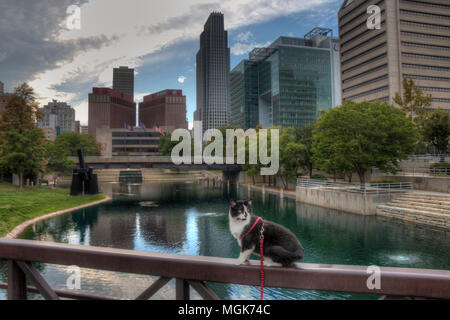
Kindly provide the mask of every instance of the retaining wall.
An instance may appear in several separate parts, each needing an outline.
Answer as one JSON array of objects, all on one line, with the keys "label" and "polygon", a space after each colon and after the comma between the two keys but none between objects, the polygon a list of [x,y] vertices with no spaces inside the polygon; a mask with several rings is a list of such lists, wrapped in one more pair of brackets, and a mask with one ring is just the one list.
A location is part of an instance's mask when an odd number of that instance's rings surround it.
[{"label": "retaining wall", "polygon": [[342,191],[314,188],[301,187],[297,186],[296,191],[296,201],[309,204],[343,211],[363,215],[376,215],[376,205],[385,204],[391,201],[396,194],[362,194]]}]

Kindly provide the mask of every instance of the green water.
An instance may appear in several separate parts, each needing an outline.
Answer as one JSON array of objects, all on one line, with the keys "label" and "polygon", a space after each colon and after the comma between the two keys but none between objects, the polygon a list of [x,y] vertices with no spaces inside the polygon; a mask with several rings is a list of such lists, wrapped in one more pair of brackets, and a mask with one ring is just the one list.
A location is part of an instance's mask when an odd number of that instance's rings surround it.
[{"label": "green water", "polygon": [[[304,262],[328,264],[370,265],[440,269],[450,270],[450,232],[430,227],[376,217],[361,216],[298,203],[288,198],[281,199],[275,195],[253,191],[249,193],[248,189],[228,190],[216,187],[207,187],[194,183],[158,183],[143,185],[106,184],[102,186],[104,192],[113,196],[114,201],[103,205],[60,216],[40,222],[30,227],[22,234],[20,238],[87,245],[160,252],[237,258],[240,249],[228,229],[228,206],[230,198],[252,198],[254,214],[284,225],[295,233],[305,249]],[[148,277],[91,270],[85,270],[82,274],[82,290],[103,295],[132,298],[146,288]],[[351,299],[376,297],[352,294],[265,288],[266,299]],[[259,288],[249,286],[210,284],[216,293],[223,299],[258,299]],[[61,266],[40,265],[44,275],[54,288],[64,288],[67,275]],[[167,289],[159,298],[173,298],[170,284]]]}]

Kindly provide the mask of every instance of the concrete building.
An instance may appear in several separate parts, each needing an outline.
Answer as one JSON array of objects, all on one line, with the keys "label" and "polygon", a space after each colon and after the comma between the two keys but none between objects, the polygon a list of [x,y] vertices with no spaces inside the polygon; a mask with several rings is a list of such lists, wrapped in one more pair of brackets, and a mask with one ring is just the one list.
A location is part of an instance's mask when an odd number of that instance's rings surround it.
[{"label": "concrete building", "polygon": [[89,127],[86,125],[81,125],[80,128],[80,133],[83,134],[88,134],[89,132]]},{"label": "concrete building", "polygon": [[56,130],[57,135],[66,132],[75,132],[75,110],[71,106],[64,102],[58,102],[56,99],[46,105],[40,109],[43,113],[43,118],[37,121],[37,126],[41,128],[52,128]]},{"label": "concrete building", "polygon": [[244,129],[253,128],[260,124],[265,128],[270,126],[297,127],[303,126],[316,120],[319,111],[326,110],[341,104],[340,85],[339,52],[338,40],[333,38],[331,29],[315,28],[303,38],[280,37],[268,47],[254,49],[250,54],[248,60],[241,61],[230,73],[231,117],[230,123]]},{"label": "concrete building", "polygon": [[[414,79],[415,84],[427,94],[432,94],[433,98],[432,108],[442,107],[450,112],[450,1],[444,0],[344,0],[338,14],[341,52],[342,88],[343,98],[356,101],[369,101],[380,100],[392,103],[395,94],[402,91],[402,78]],[[379,29],[369,29],[366,22],[370,16],[366,11],[371,4],[380,7],[380,20]]]},{"label": "concrete building", "polygon": [[141,155],[159,155],[159,139],[161,134],[153,129],[146,129],[145,131],[140,128],[134,127],[132,131],[125,129],[112,129],[106,126],[104,126],[96,129],[96,139],[101,147],[101,155],[108,157],[126,155],[132,156]]},{"label": "concrete building", "polygon": [[74,131],[78,133],[80,133],[80,121],[76,120],[78,121],[75,121],[75,129]]},{"label": "concrete building", "polygon": [[45,127],[47,128],[41,128],[44,133],[45,139],[48,141],[54,141],[57,137],[57,133],[55,128]]},{"label": "concrete building", "polygon": [[89,125],[88,133],[96,137],[96,129],[105,126],[109,128],[124,128],[124,125],[134,126],[136,122],[136,105],[130,96],[124,93],[108,88],[93,88],[93,92],[89,94],[88,110],[88,127]]},{"label": "concrete building", "polygon": [[200,36],[200,48],[196,56],[196,73],[197,107],[194,116],[194,120],[202,121],[203,128],[203,132],[212,128],[216,128],[229,123],[229,81],[230,59],[230,50],[228,47],[228,34],[224,27],[224,14],[213,12],[209,17]]},{"label": "concrete building", "polygon": [[161,127],[165,128],[166,131],[171,132],[176,129],[181,128],[187,129],[186,110],[186,97],[182,95],[182,90],[176,90],[168,89],[144,97],[143,102],[139,103],[139,123],[142,122],[146,128],[154,128],[156,123]]},{"label": "concrete building", "polygon": [[5,94],[4,83],[0,81],[0,120],[2,116],[3,111],[4,113],[5,108],[9,95],[10,94],[6,93]]},{"label": "concrete building", "polygon": [[121,66],[118,68],[113,68],[113,90],[115,90],[126,94],[130,96],[132,101],[134,101],[134,69],[129,68],[125,66]]}]

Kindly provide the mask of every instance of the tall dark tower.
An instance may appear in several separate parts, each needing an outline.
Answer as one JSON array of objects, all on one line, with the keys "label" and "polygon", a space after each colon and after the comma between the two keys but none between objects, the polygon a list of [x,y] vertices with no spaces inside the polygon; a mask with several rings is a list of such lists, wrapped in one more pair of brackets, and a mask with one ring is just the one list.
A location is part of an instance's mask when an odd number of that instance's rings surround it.
[{"label": "tall dark tower", "polygon": [[113,69],[113,90],[115,90],[129,95],[132,99],[133,102],[134,100],[134,69],[129,68],[127,67],[121,66],[121,67]]},{"label": "tall dark tower", "polygon": [[194,120],[203,122],[203,132],[209,129],[216,128],[229,123],[229,82],[230,60],[230,50],[228,47],[228,35],[226,30],[224,30],[224,16],[222,13],[212,12],[204,26],[204,30],[201,34],[200,39],[200,48],[196,56],[197,96],[197,109],[194,114]]}]

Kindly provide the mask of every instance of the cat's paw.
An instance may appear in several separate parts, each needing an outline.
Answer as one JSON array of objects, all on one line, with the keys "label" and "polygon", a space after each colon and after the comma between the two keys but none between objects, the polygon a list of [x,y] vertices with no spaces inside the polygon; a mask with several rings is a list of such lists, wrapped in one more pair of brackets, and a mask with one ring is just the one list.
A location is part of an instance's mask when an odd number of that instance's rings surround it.
[{"label": "cat's paw", "polygon": [[250,264],[248,260],[243,261],[239,260],[237,260],[236,262],[235,260],[235,265],[248,265]]}]

